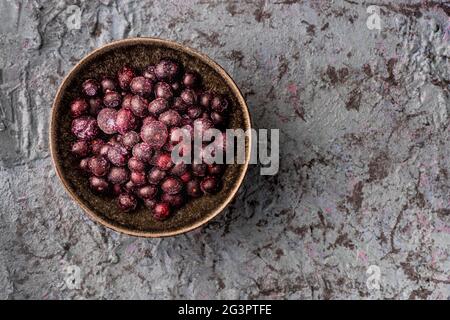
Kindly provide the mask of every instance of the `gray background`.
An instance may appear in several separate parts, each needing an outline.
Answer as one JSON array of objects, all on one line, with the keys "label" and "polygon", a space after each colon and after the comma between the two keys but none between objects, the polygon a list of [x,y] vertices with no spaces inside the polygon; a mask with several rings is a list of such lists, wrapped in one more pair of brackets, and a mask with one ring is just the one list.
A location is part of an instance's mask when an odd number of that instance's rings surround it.
[{"label": "gray background", "polygon": [[[292,1],[107,1],[9,1],[0,1],[0,79],[1,97],[0,120],[0,298],[72,299],[76,298],[201,298],[335,299],[340,298],[448,298],[450,294],[449,114],[450,48],[449,5],[441,1]],[[199,230],[173,238],[148,240],[121,235],[91,222],[64,191],[52,168],[47,141],[50,107],[58,85],[74,64],[93,49],[112,40],[134,36],[155,36],[175,40],[204,52],[217,61],[231,74],[246,96],[256,128],[280,128],[281,168],[277,176],[260,176],[258,167],[252,166],[236,201],[211,223]],[[67,5],[74,3],[81,9],[81,30],[69,30]],[[375,3],[380,7],[381,30],[369,30],[367,7]],[[380,270],[379,290],[375,288],[376,274],[369,280],[370,272]]]}]

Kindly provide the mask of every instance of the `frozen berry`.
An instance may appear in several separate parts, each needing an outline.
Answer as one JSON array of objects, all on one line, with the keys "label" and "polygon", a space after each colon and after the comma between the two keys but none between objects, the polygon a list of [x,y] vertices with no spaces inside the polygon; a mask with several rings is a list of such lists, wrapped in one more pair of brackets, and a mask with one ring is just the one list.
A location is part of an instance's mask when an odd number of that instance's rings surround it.
[{"label": "frozen berry", "polygon": [[147,183],[146,178],[146,176],[144,172],[134,171],[132,173],[131,171],[130,179],[133,183],[134,185],[139,186],[145,185]]},{"label": "frozen berry", "polygon": [[142,76],[137,77],[133,78],[130,84],[130,88],[132,93],[143,96],[148,95],[151,93],[152,89],[152,82],[148,79]]},{"label": "frozen berry", "polygon": [[200,177],[206,176],[207,168],[206,164],[202,163],[201,164],[197,164],[193,163],[191,167],[193,175]]},{"label": "frozen berry", "polygon": [[108,179],[111,183],[120,185],[126,183],[129,179],[130,174],[128,170],[126,168],[122,167],[112,167],[108,175]]},{"label": "frozen berry", "polygon": [[165,171],[169,170],[173,167],[174,163],[172,161],[171,156],[169,153],[161,152],[155,156],[155,165],[160,169]]},{"label": "frozen berry", "polygon": [[183,162],[179,162],[178,164],[177,162],[171,170],[170,173],[173,175],[177,176],[181,176],[185,173],[187,169],[187,165]]},{"label": "frozen berry", "polygon": [[148,108],[148,110],[151,114],[158,115],[163,112],[167,110],[169,107],[168,101],[165,99],[161,98],[157,98],[149,103]]},{"label": "frozen berry", "polygon": [[140,117],[145,117],[148,113],[148,101],[144,98],[138,95],[131,96],[129,109],[132,111],[135,116]]},{"label": "frozen berry", "polygon": [[186,170],[181,176],[180,174],[180,180],[184,183],[186,183],[190,181],[191,179],[192,181],[192,174],[191,172]]},{"label": "frozen berry", "polygon": [[147,185],[139,188],[136,190],[136,194],[141,198],[146,199],[153,199],[157,193],[157,189],[155,186],[151,185]]},{"label": "frozen berry", "polygon": [[158,184],[167,176],[166,172],[155,167],[153,168],[152,168],[148,174],[147,179],[149,183],[157,185]]},{"label": "frozen berry", "polygon": [[219,126],[224,124],[226,120],[226,117],[221,113],[214,111],[212,113],[211,111],[210,117],[213,122],[216,126]]},{"label": "frozen berry", "polygon": [[130,84],[132,80],[135,76],[134,70],[131,68],[127,66],[125,66],[119,71],[117,76],[119,84],[120,87],[124,90],[128,89]]},{"label": "frozen berry", "polygon": [[202,114],[203,111],[201,107],[196,106],[192,106],[188,108],[186,113],[191,119],[195,119],[199,118]]},{"label": "frozen berry", "polygon": [[195,198],[200,197],[203,193],[200,187],[200,184],[198,179],[192,179],[186,183],[186,193],[191,197]]},{"label": "frozen berry", "polygon": [[188,106],[180,97],[176,97],[174,100],[172,108],[177,111],[180,112],[185,112],[188,107]]},{"label": "frozen berry", "polygon": [[108,159],[113,165],[118,166],[124,166],[127,164],[128,160],[129,154],[126,148],[120,145],[110,145],[108,150],[107,157]]},{"label": "frozen berry", "polygon": [[90,140],[94,138],[98,135],[99,132],[97,122],[93,117],[89,116],[80,116],[82,117],[75,118],[72,122],[71,130],[74,135],[79,139],[84,140]]},{"label": "frozen berry", "polygon": [[161,187],[161,188],[165,193],[170,194],[176,194],[180,192],[182,190],[183,186],[182,182],[178,179],[174,177],[168,177],[162,182]]},{"label": "frozen berry", "polygon": [[106,77],[102,79],[100,84],[104,93],[108,92],[109,91],[115,91],[116,89],[116,84],[114,80],[110,78]]},{"label": "frozen berry", "polygon": [[100,97],[91,97],[93,98],[89,98],[88,102],[89,106],[89,114],[96,117],[100,111],[104,108],[103,101]]},{"label": "frozen berry", "polygon": [[152,121],[151,123],[147,124],[141,128],[141,139],[148,144],[153,147],[160,148],[166,143],[168,136],[168,132],[167,128],[165,124],[159,121]]},{"label": "frozen berry", "polygon": [[88,163],[89,169],[92,174],[99,177],[104,176],[108,173],[110,166],[109,162],[104,157],[100,156],[91,157]]},{"label": "frozen berry", "polygon": [[174,208],[178,208],[184,205],[185,201],[185,197],[181,194],[173,194],[163,193],[161,196],[161,201],[168,204],[172,207]]},{"label": "frozen berry", "polygon": [[77,98],[79,99],[75,99],[70,105],[70,110],[71,116],[75,118],[87,113],[89,109],[89,106],[85,99]]},{"label": "frozen berry", "polygon": [[155,73],[155,67],[154,65],[150,65],[144,70],[143,75],[143,76],[153,82],[156,82],[158,79]]},{"label": "frozen berry", "polygon": [[169,110],[164,112],[159,116],[158,120],[164,123],[165,125],[170,126],[177,126],[179,125],[181,121],[181,117],[177,111],[173,110]]},{"label": "frozen berry", "polygon": [[89,166],[89,162],[90,158],[85,158],[81,160],[80,159],[79,168],[85,173],[91,172],[90,171]]},{"label": "frozen berry", "polygon": [[117,113],[116,119],[116,123],[117,131],[122,134],[124,134],[129,131],[134,129],[136,127],[137,123],[136,116],[135,118],[134,114],[128,109],[121,108]]},{"label": "frozen berry", "polygon": [[151,160],[153,153],[152,147],[149,144],[145,143],[138,143],[133,147],[132,152],[133,156],[139,160],[143,161],[143,162],[147,163]]},{"label": "frozen berry", "polygon": [[172,98],[173,96],[173,92],[172,88],[168,83],[164,82],[158,82],[155,86],[154,93],[155,91],[155,96],[158,98],[162,98],[168,100]]},{"label": "frozen berry", "polygon": [[142,126],[144,126],[148,124],[153,121],[158,120],[154,117],[152,116],[149,116],[145,117],[142,121]]},{"label": "frozen berry", "polygon": [[217,192],[219,188],[219,183],[217,178],[212,176],[208,176],[203,179],[200,184],[201,189],[204,193],[213,194]]},{"label": "frozen berry", "polygon": [[153,217],[158,220],[164,220],[168,218],[170,214],[170,208],[168,204],[166,203],[158,203],[154,206],[153,211]]},{"label": "frozen berry", "polygon": [[117,132],[116,120],[117,116],[117,112],[115,109],[109,108],[103,108],[99,113],[97,117],[98,126],[104,133],[109,134],[113,134]]},{"label": "frozen berry", "polygon": [[89,79],[85,81],[84,81],[82,85],[82,90],[85,95],[91,97],[97,95],[99,92],[100,87],[97,81],[93,79]]},{"label": "frozen berry", "polygon": [[131,150],[136,144],[140,142],[140,137],[138,133],[134,131],[129,131],[122,136],[121,141],[123,146],[129,150]]},{"label": "frozen berry", "polygon": [[109,185],[107,181],[105,179],[94,176],[91,176],[89,179],[90,186],[92,190],[99,193],[103,193],[107,191],[109,187]]},{"label": "frozen berry", "polygon": [[228,102],[226,98],[222,96],[215,96],[211,101],[211,109],[220,113],[224,112],[228,107]]},{"label": "frozen berry", "polygon": [[180,68],[177,63],[171,60],[167,59],[163,59],[156,65],[154,71],[156,75],[159,79],[166,80],[171,80],[175,78],[178,74],[180,70]]},{"label": "frozen berry", "polygon": [[133,171],[139,171],[141,172],[145,171],[145,167],[146,167],[144,162],[140,160],[135,157],[131,157],[128,161],[128,168]]},{"label": "frozen berry", "polygon": [[90,144],[90,148],[93,154],[95,155],[99,155],[100,153],[100,151],[105,144],[105,142],[101,139],[93,139]]},{"label": "frozen berry", "polygon": [[208,174],[213,175],[221,175],[224,171],[224,166],[220,164],[210,164],[206,166],[208,167],[207,168]]},{"label": "frozen berry", "polygon": [[122,96],[118,93],[115,91],[109,91],[107,92],[106,92],[103,98],[103,103],[106,107],[111,108],[115,108],[119,106],[121,104],[122,100]]},{"label": "frozen berry", "polygon": [[194,72],[186,72],[183,77],[182,81],[184,86],[190,88],[196,87],[198,85],[199,79],[198,74]]},{"label": "frozen berry", "polygon": [[71,151],[75,156],[80,157],[86,157],[89,153],[90,149],[89,144],[87,141],[83,140],[79,140],[72,145]]},{"label": "frozen berry", "polygon": [[200,105],[204,107],[205,108],[209,108],[212,100],[214,97],[213,93],[206,91],[201,94],[199,100]]},{"label": "frozen berry", "polygon": [[132,195],[127,193],[123,193],[119,195],[118,200],[118,204],[120,208],[124,211],[131,211],[135,209],[137,205],[137,201],[135,197]]},{"label": "frozen berry", "polygon": [[197,99],[196,93],[191,89],[186,89],[182,91],[180,95],[181,99],[188,105],[193,105],[196,103]]},{"label": "frozen berry", "polygon": [[153,210],[156,205],[157,202],[153,199],[148,199],[144,198],[143,200],[144,204],[148,209]]},{"label": "frozen berry", "polygon": [[126,182],[124,186],[124,190],[128,191],[126,192],[134,193],[136,191],[137,187],[138,186],[135,186],[133,182],[131,180],[127,182]]},{"label": "frozen berry", "polygon": [[98,154],[99,155],[106,157],[107,157],[108,152],[111,145],[112,144],[106,143],[100,147]]},{"label": "frozen berry", "polygon": [[131,105],[131,101],[134,95],[130,94],[125,94],[124,98],[123,96],[121,107],[124,108],[132,110]]}]

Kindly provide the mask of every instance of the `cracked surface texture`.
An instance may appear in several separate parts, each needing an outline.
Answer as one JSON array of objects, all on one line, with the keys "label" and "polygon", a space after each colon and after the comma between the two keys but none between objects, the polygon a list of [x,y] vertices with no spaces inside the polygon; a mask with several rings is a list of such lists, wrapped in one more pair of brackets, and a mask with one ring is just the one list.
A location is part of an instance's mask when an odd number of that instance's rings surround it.
[{"label": "cracked surface texture", "polygon": [[[282,0],[278,1],[208,1],[204,0],[172,1],[7,1],[0,1],[0,195],[0,299],[7,299],[150,299],[209,298],[317,299],[382,298],[405,299],[449,299],[450,293],[449,112],[450,108],[450,5],[445,1]],[[59,83],[75,63],[93,49],[113,40],[137,36],[154,36],[175,40],[204,52],[219,63],[230,73],[246,97],[255,128],[279,128],[281,161],[278,176],[260,176],[258,166],[252,166],[236,201],[204,228],[173,238],[148,240],[121,235],[91,222],[65,192],[52,167],[48,149],[48,122],[51,104]],[[378,5],[381,30],[367,28],[366,21],[372,15],[365,10],[371,5]],[[71,28],[68,6],[73,4],[82,10],[80,30]],[[374,271],[380,271],[379,290],[373,281]]]}]

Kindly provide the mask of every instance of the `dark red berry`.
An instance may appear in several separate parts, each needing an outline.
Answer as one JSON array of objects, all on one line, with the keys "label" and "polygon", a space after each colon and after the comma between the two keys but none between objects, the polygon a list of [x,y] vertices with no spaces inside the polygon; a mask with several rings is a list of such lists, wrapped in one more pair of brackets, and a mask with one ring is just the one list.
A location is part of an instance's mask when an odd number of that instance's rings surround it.
[{"label": "dark red berry", "polygon": [[132,152],[133,156],[139,160],[140,160],[146,163],[150,162],[151,158],[152,158],[153,152],[152,148],[149,144],[145,143],[138,143],[133,147]]},{"label": "dark red berry", "polygon": [[187,165],[183,162],[179,162],[178,164],[177,162],[171,170],[170,173],[173,175],[177,176],[181,176],[185,173],[187,169]]},{"label": "dark red berry", "polygon": [[178,74],[180,70],[180,69],[177,63],[171,60],[167,59],[163,59],[156,65],[154,71],[156,75],[159,79],[166,80],[171,80],[175,78]]},{"label": "dark red berry", "polygon": [[142,186],[146,184],[147,183],[146,178],[146,176],[144,172],[134,171],[132,173],[131,171],[130,179],[136,187],[137,186]]},{"label": "dark red berry", "polygon": [[93,154],[95,155],[99,155],[100,153],[101,148],[105,145],[105,142],[101,139],[95,139],[90,142],[90,148]]},{"label": "dark red berry", "polygon": [[180,97],[176,97],[174,100],[172,108],[177,111],[180,112],[185,112],[188,107],[188,106]]},{"label": "dark red berry", "polygon": [[71,130],[74,135],[79,139],[84,140],[90,140],[94,138],[98,135],[99,132],[97,122],[93,117],[89,116],[80,116],[82,117],[75,118],[72,122]]},{"label": "dark red berry", "polygon": [[220,113],[224,112],[228,107],[228,102],[226,98],[222,96],[215,96],[211,101],[211,109]]},{"label": "dark red berry", "polygon": [[149,183],[157,185],[158,184],[165,178],[167,174],[166,172],[155,167],[153,168],[152,168],[148,174],[147,179]]},{"label": "dark red berry", "polygon": [[117,132],[116,120],[117,116],[117,112],[115,109],[109,108],[103,108],[99,113],[97,117],[98,126],[104,133],[109,134],[113,134]]},{"label": "dark red berry", "polygon": [[128,193],[123,193],[119,195],[118,200],[118,204],[120,208],[124,211],[131,211],[135,209],[137,205],[137,202],[136,198],[132,195]]},{"label": "dark red berry", "polygon": [[225,168],[224,165],[218,164],[210,164],[206,166],[208,167],[207,168],[208,174],[213,175],[221,175],[224,171]]},{"label": "dark red berry", "polygon": [[118,93],[115,91],[109,91],[107,92],[106,92],[103,98],[103,103],[106,107],[111,108],[115,108],[119,106],[121,104],[122,100],[122,96]]},{"label": "dark red berry", "polygon": [[116,89],[116,84],[114,80],[106,77],[102,79],[101,84],[100,82],[103,92],[105,93],[108,91],[115,91]]},{"label": "dark red berry", "polygon": [[89,114],[96,117],[100,111],[104,108],[103,101],[100,97],[91,97],[93,98],[89,98],[88,102],[89,106]]},{"label": "dark red berry", "polygon": [[188,105],[193,105],[195,104],[197,100],[197,96],[195,92],[191,89],[186,89],[182,91],[180,95],[181,99]]},{"label": "dark red berry", "polygon": [[221,113],[214,111],[212,113],[211,111],[210,117],[213,122],[216,126],[220,126],[224,124],[226,120],[226,117]]},{"label": "dark red berry", "polygon": [[154,115],[158,115],[163,112],[169,109],[169,104],[167,100],[162,98],[157,98],[149,103],[148,107],[148,111],[152,114]]},{"label": "dark red berry", "polygon": [[72,145],[71,151],[75,156],[80,157],[85,157],[89,154],[90,148],[89,144],[87,141],[83,140],[79,140]]},{"label": "dark red berry", "polygon": [[131,105],[131,101],[134,95],[130,94],[127,94],[123,97],[121,107],[124,108],[132,110],[130,109],[132,109]]},{"label": "dark red berry", "polygon": [[181,117],[177,111],[173,110],[169,110],[160,114],[158,120],[164,123],[165,125],[174,127],[179,125],[181,121]]},{"label": "dark red berry", "polygon": [[114,184],[118,184],[120,185],[125,183],[129,180],[130,174],[129,170],[123,167],[112,167],[108,174],[108,181],[109,181]]},{"label": "dark red berry", "polygon": [[112,194],[116,196],[117,196],[124,192],[123,187],[122,189],[122,185],[118,184],[114,184],[112,187]]},{"label": "dark red berry", "polygon": [[136,127],[137,123],[136,117],[134,115],[131,111],[132,110],[121,108],[117,113],[116,119],[116,123],[117,131],[122,134],[124,134],[129,131],[134,129]]},{"label": "dark red berry", "polygon": [[163,122],[157,121],[153,121],[141,128],[141,139],[145,142],[151,146],[156,148],[160,148],[166,143],[168,136],[168,131],[166,126]]},{"label": "dark red berry", "polygon": [[90,158],[83,158],[85,159],[81,159],[79,164],[79,168],[85,173],[89,173],[90,171],[89,166],[89,162]]},{"label": "dark red berry", "polygon": [[135,192],[137,188],[131,180],[127,182],[126,182],[124,186],[124,188],[127,192],[132,193],[134,193]]},{"label": "dark red berry", "polygon": [[197,119],[198,118],[202,115],[203,111],[201,107],[197,106],[192,106],[188,108],[186,113],[189,117],[189,118],[193,119]]},{"label": "dark red berry", "polygon": [[133,78],[130,84],[130,88],[131,92],[137,95],[146,96],[150,94],[152,90],[152,82],[148,79],[142,76],[138,76],[138,77]]},{"label": "dark red berry", "polygon": [[212,194],[216,193],[219,189],[219,182],[217,178],[213,176],[208,176],[203,179],[200,184],[201,190],[205,193]]},{"label": "dark red berry", "polygon": [[107,157],[108,159],[113,165],[118,166],[124,166],[127,164],[128,160],[129,154],[126,148],[120,145],[110,145],[108,150]]},{"label": "dark red berry", "polygon": [[110,165],[108,161],[105,157],[99,156],[95,156],[91,158],[90,157],[88,164],[90,172],[96,176],[101,177],[106,175],[109,171]]},{"label": "dark red berry", "polygon": [[162,182],[161,187],[161,188],[165,193],[170,194],[176,194],[180,192],[182,190],[183,186],[182,182],[178,179],[174,177],[168,177]]},{"label": "dark red berry", "polygon": [[143,200],[144,204],[148,209],[153,210],[156,205],[157,202],[153,199],[146,199],[144,198]]},{"label": "dark red berry", "polygon": [[132,80],[135,76],[134,70],[131,68],[127,66],[125,66],[119,71],[117,76],[119,84],[119,85],[123,90],[128,89],[130,84]]},{"label": "dark red berry", "polygon": [[155,156],[155,165],[160,169],[165,171],[169,170],[173,167],[174,163],[172,161],[171,156],[169,153],[161,152]]},{"label": "dark red berry", "polygon": [[145,199],[152,199],[156,196],[157,192],[157,188],[155,186],[151,185],[147,185],[139,188],[136,191],[136,193],[140,198]]},{"label": "dark red berry", "polygon": [[85,99],[79,98],[74,100],[73,100],[71,104],[70,105],[70,110],[71,116],[75,118],[87,113],[89,109],[89,106]]},{"label": "dark red berry", "polygon": [[199,77],[197,73],[193,72],[186,72],[183,77],[183,79],[182,81],[184,86],[190,88],[196,87],[198,85],[199,81]]},{"label": "dark red berry", "polygon": [[100,87],[97,81],[93,79],[89,79],[85,81],[84,81],[82,85],[82,90],[85,95],[91,97],[96,95],[99,93]]},{"label": "dark red berry", "polygon": [[186,193],[191,197],[195,198],[200,197],[203,193],[200,187],[200,183],[198,179],[192,179],[186,183]]},{"label": "dark red berry", "polygon": [[129,109],[138,117],[145,117],[148,113],[148,101],[144,98],[138,95],[134,95],[130,100],[130,104]]},{"label": "dark red berry", "polygon": [[158,120],[154,117],[152,116],[148,116],[144,118],[142,122],[142,126],[144,126],[148,124],[153,121]]},{"label": "dark red berry", "polygon": [[155,66],[153,65],[149,65],[145,70],[143,73],[143,76],[148,79],[152,81],[152,82],[156,82],[158,79],[155,73]]},{"label": "dark red berry", "polygon": [[191,179],[192,181],[192,173],[190,171],[186,171],[181,175],[180,176],[180,180],[184,183],[186,183],[190,181]]},{"label": "dark red berry", "polygon": [[89,181],[91,189],[98,193],[103,193],[107,191],[109,187],[109,185],[107,181],[105,179],[94,176],[89,177]]},{"label": "dark red berry", "polygon": [[158,98],[162,98],[168,100],[172,98],[173,96],[173,92],[172,88],[168,83],[164,82],[158,82],[155,86],[154,93],[155,91],[155,96]]},{"label": "dark red berry", "polygon": [[170,214],[170,206],[166,203],[158,203],[154,206],[153,211],[153,217],[158,220],[164,220],[168,218]]},{"label": "dark red berry", "polygon": [[184,205],[185,201],[185,197],[181,194],[173,194],[163,193],[161,196],[161,201],[165,203],[169,204],[169,206],[174,208],[178,208]]},{"label": "dark red berry", "polygon": [[140,142],[140,137],[138,133],[134,131],[129,131],[122,136],[121,141],[123,146],[129,150],[131,150],[136,144]]},{"label": "dark red berry", "polygon": [[213,93],[208,91],[201,93],[199,100],[200,105],[204,107],[205,108],[209,108],[211,104],[211,102],[214,97]]},{"label": "dark red berry", "polygon": [[201,164],[197,164],[193,163],[191,167],[193,175],[200,177],[206,176],[207,168],[206,164],[202,163]]},{"label": "dark red berry", "polygon": [[144,172],[146,167],[145,163],[135,157],[133,157],[128,160],[128,168],[133,171],[137,171]]}]

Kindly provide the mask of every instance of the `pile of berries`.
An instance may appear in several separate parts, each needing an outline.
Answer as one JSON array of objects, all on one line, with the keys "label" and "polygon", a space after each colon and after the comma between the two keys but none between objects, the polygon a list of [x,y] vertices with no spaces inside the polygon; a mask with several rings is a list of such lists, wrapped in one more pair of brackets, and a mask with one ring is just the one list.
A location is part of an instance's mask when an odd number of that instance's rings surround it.
[{"label": "pile of berries", "polygon": [[71,102],[70,109],[72,120],[71,131],[77,139],[72,146],[72,153],[80,159],[79,167],[89,178],[90,186],[94,192],[114,195],[120,208],[125,212],[133,211],[140,201],[150,210],[154,218],[161,220],[168,218],[175,209],[184,205],[189,199],[218,192],[221,184],[221,177],[225,168],[223,164],[212,164],[202,163],[196,164],[176,163],[172,161],[171,152],[178,142],[171,137],[174,130],[181,128],[192,133],[195,128],[209,129],[214,128],[221,130],[223,135],[227,119],[228,101],[225,97],[203,89],[199,74],[191,71],[183,71],[181,65],[170,59],[164,59],[155,65],[150,65],[140,74],[128,66],[124,66],[117,74],[116,78],[105,77],[99,81],[95,79],[88,79],[82,83],[82,95]]}]

